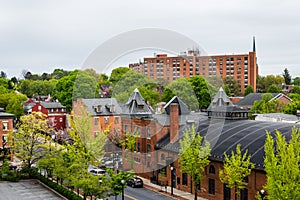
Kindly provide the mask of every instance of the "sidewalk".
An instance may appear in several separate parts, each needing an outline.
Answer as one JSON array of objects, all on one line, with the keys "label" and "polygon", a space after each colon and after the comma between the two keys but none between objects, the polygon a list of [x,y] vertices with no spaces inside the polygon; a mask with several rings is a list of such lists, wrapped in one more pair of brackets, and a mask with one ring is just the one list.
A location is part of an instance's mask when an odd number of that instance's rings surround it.
[{"label": "sidewalk", "polygon": [[[145,189],[146,188],[155,191],[159,191],[168,196],[171,196],[171,187],[169,186],[168,185],[166,189],[164,186],[162,187],[158,185],[151,183],[150,180],[146,179],[142,177],[138,177],[141,178],[143,181]],[[193,194],[179,190],[175,188],[173,188],[173,198],[177,200],[194,200],[194,194]],[[208,200],[204,198],[203,198],[198,196],[197,200]]]}]

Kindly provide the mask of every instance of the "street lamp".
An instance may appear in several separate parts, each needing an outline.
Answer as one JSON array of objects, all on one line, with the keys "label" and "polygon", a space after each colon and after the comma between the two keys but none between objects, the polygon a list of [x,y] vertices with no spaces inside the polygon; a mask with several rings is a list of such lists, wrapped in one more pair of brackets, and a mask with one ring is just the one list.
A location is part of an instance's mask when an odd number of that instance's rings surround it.
[{"label": "street lamp", "polygon": [[171,173],[171,196],[173,196],[173,186],[174,188],[173,181],[173,173],[174,167],[172,166],[170,167]]},{"label": "street lamp", "polygon": [[265,190],[261,189],[259,192],[261,199],[264,200],[264,198],[266,195]]},{"label": "street lamp", "polygon": [[121,181],[122,187],[122,200],[124,200],[124,188],[125,180],[122,179]]}]

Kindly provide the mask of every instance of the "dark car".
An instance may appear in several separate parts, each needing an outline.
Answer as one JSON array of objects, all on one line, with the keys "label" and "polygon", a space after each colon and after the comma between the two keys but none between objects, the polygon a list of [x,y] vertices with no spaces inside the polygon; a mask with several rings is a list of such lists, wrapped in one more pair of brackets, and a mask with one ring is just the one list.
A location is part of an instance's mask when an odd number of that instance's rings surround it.
[{"label": "dark car", "polygon": [[132,178],[128,180],[127,185],[128,185],[132,187],[143,187],[143,180],[141,178],[135,177],[136,178]]}]

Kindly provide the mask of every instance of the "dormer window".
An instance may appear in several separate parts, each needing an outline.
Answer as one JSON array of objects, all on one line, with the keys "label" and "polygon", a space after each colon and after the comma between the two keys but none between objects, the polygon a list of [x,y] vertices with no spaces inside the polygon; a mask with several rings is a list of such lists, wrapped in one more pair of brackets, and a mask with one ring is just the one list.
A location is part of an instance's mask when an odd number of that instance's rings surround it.
[{"label": "dormer window", "polygon": [[101,113],[102,111],[102,106],[100,105],[96,105],[98,106],[94,106],[94,109],[96,113]]},{"label": "dormer window", "polygon": [[110,112],[112,113],[115,112],[115,105],[111,104],[112,105],[106,104],[105,106],[109,111]]},{"label": "dormer window", "polygon": [[138,105],[137,108],[141,110],[144,109],[144,105]]}]

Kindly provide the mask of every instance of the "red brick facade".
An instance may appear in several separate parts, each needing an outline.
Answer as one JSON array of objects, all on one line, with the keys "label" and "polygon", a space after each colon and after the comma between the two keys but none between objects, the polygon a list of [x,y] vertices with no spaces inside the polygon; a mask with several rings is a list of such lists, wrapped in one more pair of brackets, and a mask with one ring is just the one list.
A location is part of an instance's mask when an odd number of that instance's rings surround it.
[{"label": "red brick facade", "polygon": [[50,127],[56,130],[65,130],[66,128],[66,123],[67,117],[66,109],[62,106],[56,107],[54,106],[48,107],[44,105],[51,104],[57,104],[53,102],[36,102],[34,106],[32,108],[32,112],[41,112],[47,116],[48,123],[49,127]]},{"label": "red brick facade", "polygon": [[129,64],[129,68],[130,68],[143,74],[148,77],[155,79],[160,78],[164,78],[170,81],[176,80],[177,78],[184,77],[191,77],[195,75],[200,75],[204,77],[220,76],[222,77],[231,76],[241,84],[241,91],[244,92],[245,88],[250,84],[256,92],[256,80],[258,73],[258,68],[256,58],[256,52],[250,52],[247,54],[225,55],[199,56],[194,56],[187,55],[181,56],[169,57],[165,54],[159,54],[152,58],[144,58],[144,62],[139,63]]}]

